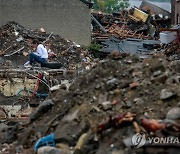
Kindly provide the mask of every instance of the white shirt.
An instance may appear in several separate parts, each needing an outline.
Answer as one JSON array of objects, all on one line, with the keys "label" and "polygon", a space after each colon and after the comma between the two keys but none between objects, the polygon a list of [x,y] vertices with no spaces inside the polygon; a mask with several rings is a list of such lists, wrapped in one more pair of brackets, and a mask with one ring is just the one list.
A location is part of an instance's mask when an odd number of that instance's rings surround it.
[{"label": "white shirt", "polygon": [[36,53],[36,54],[40,56],[42,58],[48,59],[46,58],[48,58],[48,54],[47,49],[42,45],[44,44],[40,44],[37,46]]}]

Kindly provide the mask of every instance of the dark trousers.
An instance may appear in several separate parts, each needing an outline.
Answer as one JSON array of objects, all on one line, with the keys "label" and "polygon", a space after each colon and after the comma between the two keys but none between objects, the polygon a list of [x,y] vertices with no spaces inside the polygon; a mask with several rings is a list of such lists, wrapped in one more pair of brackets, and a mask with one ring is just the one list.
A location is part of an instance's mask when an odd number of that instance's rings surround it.
[{"label": "dark trousers", "polygon": [[29,56],[29,60],[31,65],[32,65],[32,63],[36,62],[42,64],[47,62],[45,58],[41,58],[41,57],[32,52],[31,52]]}]

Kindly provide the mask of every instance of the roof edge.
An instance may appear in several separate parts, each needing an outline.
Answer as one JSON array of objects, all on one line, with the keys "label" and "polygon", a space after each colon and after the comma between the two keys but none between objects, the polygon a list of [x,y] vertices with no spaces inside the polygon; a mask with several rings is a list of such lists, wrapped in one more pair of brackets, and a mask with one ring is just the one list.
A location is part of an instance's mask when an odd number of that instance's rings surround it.
[{"label": "roof edge", "polygon": [[92,2],[90,1],[92,0],[79,0],[88,6],[90,8],[92,8],[94,3]]}]

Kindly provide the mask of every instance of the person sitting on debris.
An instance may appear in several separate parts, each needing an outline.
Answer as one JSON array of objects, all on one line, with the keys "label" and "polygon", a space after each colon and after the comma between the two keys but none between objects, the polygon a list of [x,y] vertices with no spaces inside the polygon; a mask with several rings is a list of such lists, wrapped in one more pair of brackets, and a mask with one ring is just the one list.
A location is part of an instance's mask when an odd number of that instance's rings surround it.
[{"label": "person sitting on debris", "polygon": [[29,67],[31,68],[33,63],[37,62],[37,63],[41,64],[41,67],[45,67],[51,69],[58,69],[64,66],[59,62],[48,62],[48,58],[51,58],[56,57],[55,53],[50,51],[50,47],[51,45],[49,41],[47,41],[43,43],[39,43],[39,41],[37,40],[33,40],[32,45],[33,50],[31,52],[29,56],[29,61],[24,64],[24,67],[28,68]]},{"label": "person sitting on debris", "polygon": [[32,64],[36,62],[41,64],[41,65],[45,63],[47,63],[48,57],[48,51],[50,47],[50,44],[47,40],[47,42],[43,44],[39,42],[39,41],[35,39],[34,41],[33,39],[32,45],[33,51],[30,53],[29,58],[29,63],[28,61],[25,65],[25,67],[29,67],[33,65]]}]

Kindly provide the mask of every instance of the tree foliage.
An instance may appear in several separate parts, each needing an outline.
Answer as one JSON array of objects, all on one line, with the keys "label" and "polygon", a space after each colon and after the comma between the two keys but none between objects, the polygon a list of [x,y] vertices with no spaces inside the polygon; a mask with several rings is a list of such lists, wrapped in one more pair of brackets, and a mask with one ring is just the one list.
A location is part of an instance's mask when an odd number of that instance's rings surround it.
[{"label": "tree foliage", "polygon": [[109,13],[115,12],[119,12],[117,11],[122,10],[129,7],[129,0],[94,0],[94,9],[97,10],[98,10]]}]

